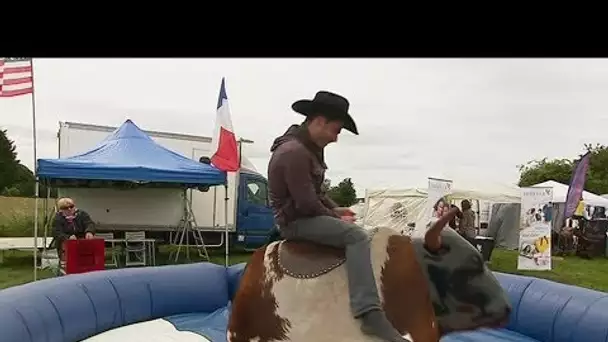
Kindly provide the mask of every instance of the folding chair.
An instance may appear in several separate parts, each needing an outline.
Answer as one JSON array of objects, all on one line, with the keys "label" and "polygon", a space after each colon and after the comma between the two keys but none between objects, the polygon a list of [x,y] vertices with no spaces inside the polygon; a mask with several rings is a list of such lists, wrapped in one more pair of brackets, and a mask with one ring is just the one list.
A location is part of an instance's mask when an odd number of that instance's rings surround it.
[{"label": "folding chair", "polygon": [[[117,248],[116,244],[114,240],[114,233],[96,233],[96,237],[104,239],[106,247],[109,243],[110,247],[105,249],[105,254],[106,261],[105,265],[106,267],[110,266],[117,267],[119,266],[118,261],[118,257]],[[110,262],[108,262],[108,256],[110,256]]]},{"label": "folding chair", "polygon": [[[135,232],[125,232],[125,266],[146,266],[147,256],[147,246],[145,240],[145,231],[139,231]],[[130,258],[134,255],[134,259]]]}]

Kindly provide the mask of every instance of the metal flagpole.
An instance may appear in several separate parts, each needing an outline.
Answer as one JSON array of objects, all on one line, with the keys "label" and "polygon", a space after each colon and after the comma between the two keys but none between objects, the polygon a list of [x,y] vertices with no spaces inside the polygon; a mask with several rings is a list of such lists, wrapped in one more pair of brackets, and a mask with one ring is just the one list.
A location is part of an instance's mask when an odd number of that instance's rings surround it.
[{"label": "metal flagpole", "polygon": [[[228,185],[225,185],[225,242],[225,266],[228,267],[229,265],[229,245],[228,241],[229,239],[228,222],[227,224],[228,216]],[[242,144],[244,141],[242,138],[238,140],[239,146],[238,154],[239,160],[239,169],[235,172],[239,173],[242,166]],[[239,182],[239,175],[237,174],[235,179]],[[235,223],[236,226],[236,220]],[[237,187],[238,189],[238,184]]]},{"label": "metal flagpole", "polygon": [[239,166],[239,170],[241,169],[242,165],[242,145],[244,141],[244,139],[240,138],[239,141],[239,145],[238,154],[239,160],[238,162]]},{"label": "metal flagpole", "polygon": [[39,184],[39,180],[37,170],[37,150],[36,115],[35,86],[34,65],[33,58],[30,58],[31,71],[32,79],[32,94],[31,98],[32,104],[32,123],[33,145],[34,168],[35,184],[35,192],[34,235],[34,281],[38,280],[37,279],[37,272],[38,264],[37,266],[38,236],[38,218]]}]

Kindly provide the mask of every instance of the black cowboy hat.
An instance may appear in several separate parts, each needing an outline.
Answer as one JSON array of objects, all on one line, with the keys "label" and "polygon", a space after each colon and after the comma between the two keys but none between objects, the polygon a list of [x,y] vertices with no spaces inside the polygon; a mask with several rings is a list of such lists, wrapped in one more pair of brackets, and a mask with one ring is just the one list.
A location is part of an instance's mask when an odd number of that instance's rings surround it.
[{"label": "black cowboy hat", "polygon": [[321,115],[330,119],[342,120],[345,129],[358,136],[358,131],[354,120],[348,112],[349,106],[349,101],[344,97],[334,93],[326,91],[319,91],[312,100],[308,99],[304,99],[297,101],[292,104],[292,109],[297,112],[305,116],[316,114]]}]

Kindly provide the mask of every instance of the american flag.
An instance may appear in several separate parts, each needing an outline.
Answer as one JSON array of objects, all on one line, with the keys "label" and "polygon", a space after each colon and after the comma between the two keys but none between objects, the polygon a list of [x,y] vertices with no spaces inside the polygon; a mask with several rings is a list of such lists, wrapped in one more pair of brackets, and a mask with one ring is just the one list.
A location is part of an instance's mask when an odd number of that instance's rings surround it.
[{"label": "american flag", "polygon": [[18,58],[0,57],[0,97],[14,97],[27,94],[31,94],[33,91],[33,82],[31,58]]}]

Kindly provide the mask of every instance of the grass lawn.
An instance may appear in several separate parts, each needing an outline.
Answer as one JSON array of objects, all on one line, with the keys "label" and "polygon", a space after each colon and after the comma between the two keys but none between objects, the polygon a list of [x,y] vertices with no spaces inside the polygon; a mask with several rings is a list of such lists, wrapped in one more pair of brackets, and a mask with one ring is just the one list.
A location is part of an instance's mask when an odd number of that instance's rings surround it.
[{"label": "grass lawn", "polygon": [[554,257],[552,261],[552,271],[517,271],[517,260],[518,252],[509,250],[495,249],[492,255],[490,268],[495,271],[536,277],[551,280],[562,283],[608,292],[608,258],[599,257],[591,260],[587,260],[576,256],[564,257]]},{"label": "grass lawn", "polygon": [[[593,289],[608,292],[608,258],[598,258],[591,260],[587,260],[576,257],[554,258],[552,271],[517,271],[517,252],[497,249],[493,252],[490,268],[494,271],[532,276],[552,280],[559,282]],[[0,263],[0,289],[33,281],[33,261],[32,254],[27,252],[12,251],[4,253],[4,262]],[[209,250],[210,258],[212,262],[224,265],[224,250]],[[230,257],[230,264],[245,262],[249,259],[249,253],[243,252],[235,252]],[[157,265],[163,265],[171,264],[168,259],[168,247],[162,247],[157,257]],[[38,278],[41,279],[55,276],[49,271],[43,270],[38,272]],[[191,250],[191,262],[201,261],[196,251]],[[179,263],[186,263],[185,256],[181,253]]]},{"label": "grass lawn", "polygon": [[[22,251],[5,251],[0,267],[0,289],[6,288],[30,282],[33,280],[33,253]],[[163,245],[156,257],[156,261],[157,265],[164,265],[175,264],[169,261],[169,249]],[[211,262],[224,265],[225,261],[224,250],[214,250],[208,249]],[[230,264],[236,264],[248,261],[249,257],[249,253],[243,252],[235,252],[230,255],[229,260]],[[38,270],[38,280],[56,276],[50,270]],[[190,262],[197,262],[205,260],[198,256],[198,252],[193,248],[190,252]],[[177,263],[186,263],[188,262],[184,254],[184,250],[182,249]]]}]

